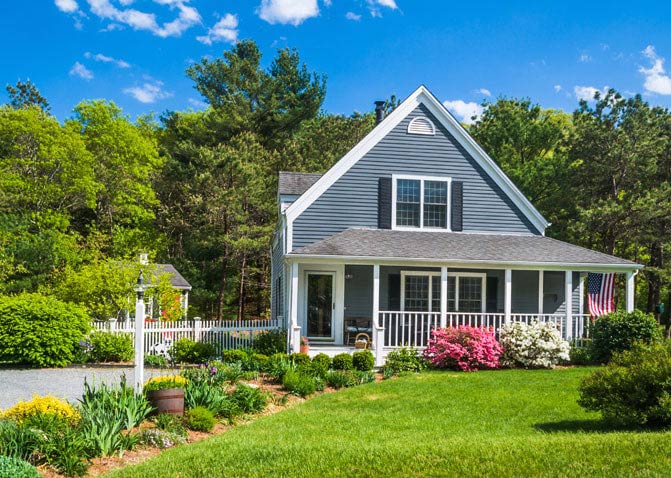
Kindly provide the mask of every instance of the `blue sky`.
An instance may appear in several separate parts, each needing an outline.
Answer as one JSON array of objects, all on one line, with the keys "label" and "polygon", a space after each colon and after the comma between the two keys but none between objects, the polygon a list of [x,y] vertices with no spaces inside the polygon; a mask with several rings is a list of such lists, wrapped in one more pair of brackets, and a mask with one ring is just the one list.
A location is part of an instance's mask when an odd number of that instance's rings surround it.
[{"label": "blue sky", "polygon": [[528,97],[546,107],[574,110],[578,98],[612,86],[626,94],[641,93],[652,103],[671,107],[671,71],[666,60],[671,58],[671,2],[514,2],[466,2],[403,0],[63,0],[0,1],[0,33],[3,46],[0,65],[0,81],[5,84],[30,77],[52,104],[53,113],[61,120],[70,116],[73,106],[83,99],[106,98],[114,101],[133,117],[143,113],[203,107],[202,101],[183,71],[190,63],[204,56],[217,57],[237,40],[252,38],[260,44],[266,65],[279,47],[296,47],[310,69],[328,75],[327,112],[346,113],[371,110],[373,101],[395,94],[403,99],[421,83],[429,87],[461,119],[476,113],[482,100],[505,96]]}]

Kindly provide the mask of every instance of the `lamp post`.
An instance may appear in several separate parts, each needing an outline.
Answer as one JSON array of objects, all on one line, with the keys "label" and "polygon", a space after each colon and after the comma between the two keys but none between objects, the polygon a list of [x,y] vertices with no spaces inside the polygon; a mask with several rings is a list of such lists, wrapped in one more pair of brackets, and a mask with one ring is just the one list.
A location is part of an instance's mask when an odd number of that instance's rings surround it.
[{"label": "lamp post", "polygon": [[135,313],[135,367],[134,372],[136,393],[141,393],[143,388],[144,380],[144,324],[145,312],[144,293],[146,288],[142,271],[141,269],[135,289],[137,295]]}]

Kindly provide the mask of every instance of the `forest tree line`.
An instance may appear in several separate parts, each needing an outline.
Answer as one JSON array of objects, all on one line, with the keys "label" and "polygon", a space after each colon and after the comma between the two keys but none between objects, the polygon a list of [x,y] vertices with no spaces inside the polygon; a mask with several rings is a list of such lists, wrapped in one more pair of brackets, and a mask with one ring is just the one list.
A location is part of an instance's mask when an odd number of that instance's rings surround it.
[{"label": "forest tree line", "polygon": [[[132,121],[112,101],[82,101],[64,123],[51,116],[48,101],[30,81],[7,87],[10,101],[0,108],[0,293],[37,292],[84,304],[96,319],[115,317],[132,286],[127,275],[117,273],[117,264],[134,261],[145,251],[155,263],[172,263],[193,286],[189,314],[210,318],[259,317],[269,314],[270,241],[277,221],[277,179],[279,171],[325,172],[375,126],[373,111],[346,116],[326,113],[322,108],[326,92],[326,77],[308,69],[295,50],[280,49],[266,68],[256,43],[244,40],[216,59],[203,59],[185,71],[209,106],[203,111],[168,111],[157,117],[148,114]],[[671,245],[671,113],[636,96],[625,99],[613,90],[591,102],[580,101],[573,113],[543,108],[527,99],[502,98],[484,104],[484,113],[467,129],[551,223],[547,235],[646,264],[637,283],[637,307],[650,311],[671,292],[671,267],[666,259]],[[395,97],[389,97],[388,111],[396,105]]]}]

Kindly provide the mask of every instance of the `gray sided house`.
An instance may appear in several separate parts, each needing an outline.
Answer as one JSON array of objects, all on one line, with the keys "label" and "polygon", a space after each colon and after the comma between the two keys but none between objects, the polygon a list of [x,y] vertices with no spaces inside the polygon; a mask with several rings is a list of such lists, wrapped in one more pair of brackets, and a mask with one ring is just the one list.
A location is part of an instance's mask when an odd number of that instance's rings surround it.
[{"label": "gray sided house", "polygon": [[545,237],[546,220],[440,103],[423,85],[385,118],[378,107],[378,126],[324,175],[280,172],[278,198],[278,227],[272,243],[272,316],[282,319],[288,330],[290,351],[298,351],[301,337],[308,338],[311,354],[321,352],[332,354],[352,350],[357,336],[370,340],[379,365],[388,351],[401,346],[425,347],[433,327],[463,324],[498,327],[511,321],[538,321],[554,323],[566,339],[583,337],[585,324],[584,285],[587,272],[617,272],[626,276],[626,308],[634,309],[634,276],[642,265]]}]

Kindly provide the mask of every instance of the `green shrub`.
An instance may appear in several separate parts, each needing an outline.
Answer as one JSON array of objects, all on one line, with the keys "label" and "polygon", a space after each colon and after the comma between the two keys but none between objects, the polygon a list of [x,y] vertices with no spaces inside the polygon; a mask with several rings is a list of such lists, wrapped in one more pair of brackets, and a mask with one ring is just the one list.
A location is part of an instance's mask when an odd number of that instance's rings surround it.
[{"label": "green shrub", "polygon": [[[79,427],[64,426],[50,431],[45,431],[45,439],[42,443],[40,450],[46,457],[46,462],[55,468],[62,474],[66,476],[83,476],[86,472],[89,465],[88,459],[91,455],[90,444],[87,440],[86,436]],[[128,439],[122,439],[122,445],[117,451],[131,448]]]},{"label": "green shrub", "polygon": [[592,347],[591,340],[583,338],[584,342],[581,347],[576,344],[571,345],[570,352],[569,350],[570,364],[572,365],[581,366],[594,364],[594,361],[592,360],[591,345]]},{"label": "green shrub", "polygon": [[284,353],[287,349],[287,338],[286,331],[279,329],[277,330],[272,330],[263,332],[256,336],[254,339],[252,347],[258,353],[268,356],[278,353]]},{"label": "green shrub", "polygon": [[20,459],[6,456],[0,456],[0,478],[39,478],[41,476],[35,467],[29,463]]},{"label": "green shrub", "polygon": [[46,297],[39,294],[20,294],[20,295],[0,297],[0,361],[4,361],[40,367],[60,367],[71,363],[75,357],[75,350],[90,328],[90,319],[84,309],[76,305],[63,302],[51,297]]},{"label": "green shrub", "polygon": [[336,370],[353,370],[353,360],[352,355],[346,353],[342,353],[334,356],[332,362],[333,368]]},{"label": "green shrub", "polygon": [[355,373],[351,370],[330,370],[326,375],[325,380],[327,385],[333,388],[339,389],[354,386],[358,384],[358,378]]},{"label": "green shrub", "polygon": [[265,366],[264,372],[276,381],[281,382],[287,371],[291,370],[295,370],[295,366],[287,354],[282,353],[278,353],[271,356]]},{"label": "green shrub", "polygon": [[221,357],[222,362],[227,363],[235,363],[237,362],[242,363],[248,361],[248,355],[245,351],[241,350],[233,349],[225,350],[222,354],[222,359]]},{"label": "green shrub", "polygon": [[662,426],[671,425],[671,351],[669,345],[647,345],[637,344],[630,350],[614,354],[608,366],[598,370],[583,379],[579,388],[580,396],[578,403],[587,410],[600,412],[606,421],[627,425]]},{"label": "green shrub", "polygon": [[317,384],[314,376],[309,375],[295,371],[288,371],[285,375],[282,383],[284,388],[291,393],[301,397],[305,397],[315,393],[317,388]]},{"label": "green shrub", "polygon": [[243,413],[256,413],[262,411],[266,406],[268,402],[268,397],[266,393],[255,387],[249,386],[250,385],[238,384],[231,396],[232,400]]},{"label": "green shrub", "polygon": [[269,359],[267,355],[256,353],[252,353],[249,357],[245,365],[246,370],[250,371],[254,371],[258,372],[264,370],[266,366]]},{"label": "green shrub", "polygon": [[126,362],[132,360],[134,355],[134,347],[133,340],[130,334],[117,334],[100,331],[96,331],[90,335],[89,342],[92,347],[90,354],[91,361],[98,362]]},{"label": "green shrub", "polygon": [[216,349],[214,345],[206,342],[197,342],[187,338],[183,338],[176,341],[170,349],[169,353],[172,359],[176,363],[183,363],[198,364],[206,362],[216,354]]},{"label": "green shrub", "polygon": [[324,378],[331,366],[332,362],[331,358],[327,354],[319,353],[313,357],[312,361],[312,365],[314,370],[320,377]]},{"label": "green shrub", "polygon": [[366,350],[354,352],[353,357],[353,368],[359,371],[366,372],[370,371],[374,368],[375,362],[374,356],[371,351],[366,349]]},{"label": "green shrub", "polygon": [[145,366],[149,367],[158,368],[167,368],[169,365],[167,358],[163,355],[153,354],[145,354],[144,359]]},{"label": "green shrub", "polygon": [[230,419],[236,412],[236,405],[230,397],[221,386],[190,381],[185,390],[185,408],[192,409],[199,407],[203,407],[208,409],[216,416],[222,416]]},{"label": "green shrub", "polygon": [[657,342],[661,337],[660,331],[657,323],[653,317],[638,310],[629,313],[618,311],[598,318],[594,323],[591,329],[592,340],[591,359],[598,363],[607,363],[614,353],[631,349],[634,343],[641,342],[649,344]]},{"label": "green shrub", "polygon": [[302,365],[307,365],[311,363],[311,360],[308,354],[302,353],[293,353],[290,355],[290,359],[294,365],[298,367]]},{"label": "green shrub", "polygon": [[204,432],[210,432],[216,423],[214,416],[211,411],[204,407],[199,406],[185,412],[184,419],[187,427],[192,430]]},{"label": "green shrub", "polygon": [[424,359],[419,355],[415,349],[403,347],[402,348],[394,350],[387,355],[385,364],[382,368],[383,374],[387,379],[390,376],[404,372],[420,372],[425,369],[427,365]]},{"label": "green shrub", "polygon": [[187,437],[187,432],[182,420],[178,416],[168,413],[161,413],[156,415],[151,419],[158,429],[183,437]]}]

